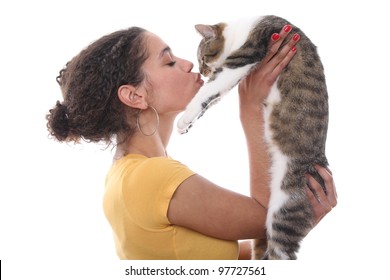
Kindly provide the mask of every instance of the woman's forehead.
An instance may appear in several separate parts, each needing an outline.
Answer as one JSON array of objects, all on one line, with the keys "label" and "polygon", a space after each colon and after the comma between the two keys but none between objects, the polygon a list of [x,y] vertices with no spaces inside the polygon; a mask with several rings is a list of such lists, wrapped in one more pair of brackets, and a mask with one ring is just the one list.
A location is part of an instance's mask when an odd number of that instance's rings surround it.
[{"label": "woman's forehead", "polygon": [[161,38],[156,35],[152,33],[148,32],[147,37],[147,44],[150,55],[159,58],[163,56],[166,51],[170,52],[170,48],[169,47]]}]

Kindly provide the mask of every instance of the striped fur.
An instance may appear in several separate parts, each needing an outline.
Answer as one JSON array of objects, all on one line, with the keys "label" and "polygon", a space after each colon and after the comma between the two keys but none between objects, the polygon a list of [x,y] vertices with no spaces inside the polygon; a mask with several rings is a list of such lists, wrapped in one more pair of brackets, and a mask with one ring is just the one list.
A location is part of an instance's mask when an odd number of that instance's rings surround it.
[{"label": "striped fur", "polygon": [[[311,174],[325,187],[322,180],[312,165],[328,166],[325,154],[325,146],[328,122],[328,97],[323,67],[315,46],[299,28],[293,26],[294,33],[298,32],[301,38],[297,47],[297,53],[275,83],[264,105],[265,134],[272,160],[270,189],[271,194],[266,222],[267,234],[267,246],[261,239],[254,242],[253,259],[295,259],[302,240],[312,227],[313,216],[311,206],[305,194],[307,184],[305,173]],[[223,23],[211,26],[200,25],[196,27],[203,37],[198,51],[200,70],[202,74],[207,74],[210,78],[190,103],[178,123],[179,132],[185,133],[193,124],[210,106],[214,104],[236,85],[265,57],[271,35],[280,31],[284,25],[289,24],[286,20],[275,16],[266,16],[233,23]]]}]

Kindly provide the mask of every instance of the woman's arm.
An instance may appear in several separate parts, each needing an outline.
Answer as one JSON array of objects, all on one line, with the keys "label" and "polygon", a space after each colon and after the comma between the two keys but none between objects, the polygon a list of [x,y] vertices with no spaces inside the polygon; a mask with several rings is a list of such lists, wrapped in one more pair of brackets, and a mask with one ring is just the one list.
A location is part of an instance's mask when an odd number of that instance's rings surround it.
[{"label": "woman's arm", "polygon": [[266,211],[255,199],[220,187],[207,180],[199,175],[193,175],[184,181],[177,189],[170,202],[168,213],[168,219],[173,224],[185,227],[199,232],[203,234],[221,239],[230,240],[234,240],[260,238],[265,238],[265,223]]}]

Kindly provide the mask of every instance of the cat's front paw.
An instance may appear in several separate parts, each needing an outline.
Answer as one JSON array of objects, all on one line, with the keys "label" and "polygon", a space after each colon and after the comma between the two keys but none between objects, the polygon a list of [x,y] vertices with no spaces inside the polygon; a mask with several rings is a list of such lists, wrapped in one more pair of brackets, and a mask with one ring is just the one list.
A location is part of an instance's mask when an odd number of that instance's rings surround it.
[{"label": "cat's front paw", "polygon": [[177,124],[177,128],[179,133],[182,134],[184,134],[188,132],[192,125],[193,124],[188,124],[182,119],[184,118],[180,118]]},{"label": "cat's front paw", "polygon": [[188,132],[190,128],[191,128],[194,121],[190,120],[190,118],[188,118],[184,115],[178,120],[177,125],[178,131],[180,134],[184,134]]},{"label": "cat's front paw", "polygon": [[177,123],[178,132],[181,134],[183,134],[187,133],[197,119],[200,114],[201,111],[198,110],[194,108],[187,108],[187,109],[184,113],[180,118]]}]

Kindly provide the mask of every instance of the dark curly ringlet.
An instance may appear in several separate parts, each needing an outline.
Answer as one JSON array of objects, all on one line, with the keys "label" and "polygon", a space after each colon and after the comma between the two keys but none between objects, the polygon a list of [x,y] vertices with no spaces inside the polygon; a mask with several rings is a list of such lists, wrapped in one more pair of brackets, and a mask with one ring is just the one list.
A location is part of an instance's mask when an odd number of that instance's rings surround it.
[{"label": "dark curly ringlet", "polygon": [[144,82],[145,76],[142,70],[142,66],[148,56],[145,40],[145,30],[138,27],[132,27],[125,30],[121,30],[102,37],[83,50],[70,61],[66,65],[60,72],[57,81],[60,85],[64,101],[60,104],[59,100],[46,116],[49,133],[59,141],[74,141],[78,143],[81,139],[92,142],[105,142],[109,145],[119,135],[126,135],[131,136],[136,126],[135,118],[139,110],[126,107],[118,98],[117,91],[120,86],[126,84],[137,86]]}]

